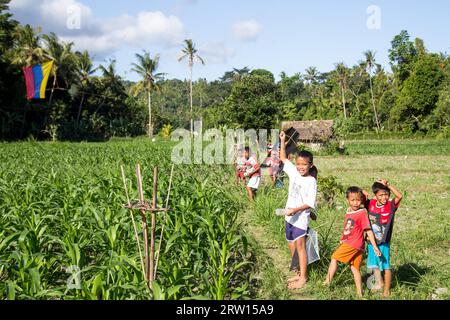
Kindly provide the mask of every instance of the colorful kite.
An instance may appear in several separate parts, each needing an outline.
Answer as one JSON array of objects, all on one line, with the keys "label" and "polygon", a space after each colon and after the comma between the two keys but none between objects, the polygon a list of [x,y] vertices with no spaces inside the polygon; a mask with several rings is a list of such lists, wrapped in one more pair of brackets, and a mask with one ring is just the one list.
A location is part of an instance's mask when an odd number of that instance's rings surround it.
[{"label": "colorful kite", "polygon": [[27,99],[31,100],[32,99],[45,99],[45,93],[47,82],[53,66],[53,60],[42,64],[22,68],[24,72],[26,82],[27,94]]}]

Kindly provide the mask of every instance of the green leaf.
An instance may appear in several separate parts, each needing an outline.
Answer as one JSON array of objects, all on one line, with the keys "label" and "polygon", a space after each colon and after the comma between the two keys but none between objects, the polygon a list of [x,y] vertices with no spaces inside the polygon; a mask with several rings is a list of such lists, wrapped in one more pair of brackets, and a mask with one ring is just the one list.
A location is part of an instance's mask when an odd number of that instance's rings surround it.
[{"label": "green leaf", "polygon": [[39,291],[40,289],[41,282],[40,278],[40,274],[37,268],[33,268],[28,271],[31,277],[32,283],[32,289],[35,293]]},{"label": "green leaf", "polygon": [[156,281],[153,281],[152,286],[153,298],[156,300],[165,300],[165,293],[163,293],[160,287]]},{"label": "green leaf", "polygon": [[8,281],[7,284],[7,299],[10,300],[15,300],[15,290],[16,284],[14,282],[10,281]]}]

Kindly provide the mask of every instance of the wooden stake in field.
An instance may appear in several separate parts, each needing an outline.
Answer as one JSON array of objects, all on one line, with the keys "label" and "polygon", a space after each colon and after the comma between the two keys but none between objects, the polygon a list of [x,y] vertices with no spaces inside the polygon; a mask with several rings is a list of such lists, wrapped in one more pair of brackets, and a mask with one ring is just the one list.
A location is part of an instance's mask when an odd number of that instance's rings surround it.
[{"label": "wooden stake in field", "polygon": [[[168,206],[168,202],[170,194],[170,189],[172,181],[173,167],[172,167],[167,196],[166,208],[157,208],[157,193],[158,171],[158,167],[154,167],[152,203],[151,205],[145,201],[143,189],[143,183],[140,164],[136,164],[136,169],[137,185],[139,200],[130,201],[127,188],[125,174],[122,166],[121,168],[122,178],[124,183],[127,200],[127,204],[123,205],[130,210],[132,220],[134,229],[143,271],[143,275],[147,283],[148,288],[152,289],[153,280],[156,280],[156,273],[159,256],[159,252],[162,239],[162,231],[161,233],[160,242],[155,263],[155,242],[156,220],[156,213],[169,211]],[[141,216],[144,247],[144,259],[142,256],[140,244],[133,215],[133,210],[139,210]],[[148,233],[147,212],[151,213],[150,243],[149,245]],[[165,220],[164,222],[162,230],[164,230],[165,224]]]}]

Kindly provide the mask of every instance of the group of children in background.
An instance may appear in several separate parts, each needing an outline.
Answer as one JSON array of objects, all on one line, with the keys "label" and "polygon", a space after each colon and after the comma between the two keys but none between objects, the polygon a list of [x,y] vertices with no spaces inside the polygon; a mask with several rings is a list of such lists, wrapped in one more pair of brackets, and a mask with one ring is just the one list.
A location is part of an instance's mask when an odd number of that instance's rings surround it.
[{"label": "group of children in background", "polygon": [[[365,241],[368,241],[367,250],[367,268],[374,272],[376,283],[370,290],[382,290],[385,297],[389,297],[392,277],[390,262],[390,243],[395,213],[400,204],[402,197],[401,193],[386,180],[379,180],[372,185],[373,197],[367,192],[356,186],[349,187],[346,192],[346,197],[348,204],[345,216],[344,228],[339,246],[332,255],[324,286],[330,284],[337,270],[338,262],[349,264],[353,275],[358,296],[362,297],[362,282],[360,268],[365,250]],[[311,210],[316,207],[317,184],[317,177],[318,171],[313,162],[313,155],[307,151],[296,152],[295,165],[287,158],[285,146],[286,140],[285,132],[280,132],[280,144],[278,162],[268,164],[275,165],[270,172],[270,176],[277,174],[280,166],[289,179],[288,197],[286,205],[285,228],[286,237],[292,258],[297,251],[299,269],[296,276],[288,280],[288,288],[293,289],[298,289],[303,287],[307,281],[307,263],[306,240],[310,220],[315,218]],[[250,149],[246,147],[242,158],[237,161],[237,183],[248,178],[247,188],[249,199],[252,200],[261,180],[260,166],[255,157],[250,155]],[[395,198],[390,200],[391,191]]]},{"label": "group of children in background", "polygon": [[246,186],[249,200],[252,201],[261,182],[261,167],[267,167],[271,181],[273,187],[282,187],[281,181],[278,178],[280,171],[281,171],[279,153],[278,149],[273,147],[272,144],[267,144],[267,157],[261,165],[259,163],[256,156],[252,155],[249,147],[241,148],[237,150],[236,165],[236,184],[239,185],[243,182]]}]

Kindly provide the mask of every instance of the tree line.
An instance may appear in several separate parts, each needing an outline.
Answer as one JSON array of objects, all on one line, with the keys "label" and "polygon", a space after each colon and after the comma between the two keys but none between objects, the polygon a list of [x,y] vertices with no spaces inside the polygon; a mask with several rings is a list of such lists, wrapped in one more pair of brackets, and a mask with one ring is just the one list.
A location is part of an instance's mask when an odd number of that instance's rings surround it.
[{"label": "tree line", "polygon": [[[450,136],[450,57],[445,53],[432,53],[427,50],[422,39],[411,40],[407,31],[403,30],[392,39],[389,57],[392,72],[386,71],[377,61],[377,53],[369,49],[361,55],[361,60],[350,67],[339,61],[333,70],[322,73],[314,66],[290,76],[282,71],[277,82],[271,72],[263,69],[235,68],[213,82],[205,79],[192,80],[193,63],[205,64],[191,39],[185,40],[179,60],[187,60],[190,78],[184,80],[166,79],[167,75],[159,70],[159,55],[145,51],[136,54],[130,70],[138,74],[141,80],[137,82],[127,81],[117,74],[116,61],[110,60],[95,67],[92,55],[87,51],[80,52],[73,49],[74,44],[61,41],[55,33],[45,34],[29,25],[20,25],[8,11],[9,0],[0,0],[0,140],[16,140],[30,137],[46,140],[102,140],[117,136],[135,136],[147,134],[151,137],[155,133],[168,136],[174,128],[182,127],[192,130],[192,120],[203,118],[203,128],[275,128],[283,120],[307,120],[334,119],[340,132],[382,131],[428,134]],[[27,101],[22,67],[54,60],[54,66],[47,86],[46,99]]]}]

